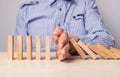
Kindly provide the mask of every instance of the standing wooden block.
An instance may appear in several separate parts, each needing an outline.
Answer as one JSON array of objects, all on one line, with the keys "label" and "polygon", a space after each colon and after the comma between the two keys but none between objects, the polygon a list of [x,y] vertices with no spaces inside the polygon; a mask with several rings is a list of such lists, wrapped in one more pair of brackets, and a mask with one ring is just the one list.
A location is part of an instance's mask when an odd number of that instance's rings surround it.
[{"label": "standing wooden block", "polygon": [[22,60],[23,58],[23,37],[21,36],[17,36],[17,58],[18,60]]},{"label": "standing wooden block", "polygon": [[116,54],[119,54],[120,56],[120,50],[112,47],[110,47],[110,51]]},{"label": "standing wooden block", "polygon": [[32,60],[32,36],[26,36],[26,44],[27,56],[27,60]]},{"label": "standing wooden block", "polygon": [[8,36],[8,60],[13,60],[14,58],[14,36]]},{"label": "standing wooden block", "polygon": [[80,40],[78,43],[80,47],[90,55],[93,59],[97,59],[99,57],[89,49],[84,43]]},{"label": "standing wooden block", "polygon": [[46,60],[50,60],[50,36],[46,36]]},{"label": "standing wooden block", "polygon": [[87,59],[87,57],[84,52],[79,46],[75,40],[73,39],[70,40],[70,41],[74,47],[81,57],[83,59]]},{"label": "standing wooden block", "polygon": [[106,54],[116,60],[118,59],[118,57],[107,49],[101,45],[99,44],[97,44],[96,47],[101,50]]},{"label": "standing wooden block", "polygon": [[100,50],[91,44],[90,43],[87,45],[88,47],[89,48],[95,52],[106,60],[109,59],[109,56],[104,53]]},{"label": "standing wooden block", "polygon": [[41,58],[41,37],[40,36],[36,36],[36,60],[40,60]]}]

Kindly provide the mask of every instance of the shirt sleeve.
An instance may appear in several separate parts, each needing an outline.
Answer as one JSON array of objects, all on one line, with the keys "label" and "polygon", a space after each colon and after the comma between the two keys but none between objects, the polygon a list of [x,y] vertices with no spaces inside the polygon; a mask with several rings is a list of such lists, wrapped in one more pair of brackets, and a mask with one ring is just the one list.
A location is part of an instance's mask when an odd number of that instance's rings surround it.
[{"label": "shirt sleeve", "polygon": [[111,47],[109,46],[114,46],[115,45],[115,41],[114,38],[110,32],[105,28],[102,18],[99,13],[95,0],[86,0],[86,5],[85,20],[85,29],[87,33],[87,35],[84,39],[84,41],[87,45],[87,43],[91,43],[95,45],[96,44],[98,43],[102,45],[107,48]]},{"label": "shirt sleeve", "polygon": [[26,47],[26,41],[27,29],[27,25],[25,21],[26,21],[25,18],[26,12],[26,8],[21,8],[18,13],[17,18],[16,26],[15,37],[15,50],[17,50],[17,36],[23,36],[23,51],[25,51]]}]

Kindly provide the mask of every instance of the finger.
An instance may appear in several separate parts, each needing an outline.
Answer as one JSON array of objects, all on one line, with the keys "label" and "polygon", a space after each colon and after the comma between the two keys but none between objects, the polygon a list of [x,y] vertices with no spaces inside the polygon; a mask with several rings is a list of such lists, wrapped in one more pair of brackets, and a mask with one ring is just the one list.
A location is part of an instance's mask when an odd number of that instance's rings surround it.
[{"label": "finger", "polygon": [[60,49],[56,51],[56,56],[59,60],[59,56],[61,55],[61,49]]},{"label": "finger", "polygon": [[54,30],[53,35],[53,37],[56,44],[58,41],[59,36],[61,35],[64,29],[60,27],[58,27]]},{"label": "finger", "polygon": [[58,42],[58,38],[60,37],[56,36],[53,36],[54,40],[57,45]]},{"label": "finger", "polygon": [[[61,61],[65,60],[67,56],[67,54],[63,54],[65,55],[58,55],[58,59]],[[63,50],[63,52],[64,52],[64,51]]]},{"label": "finger", "polygon": [[69,52],[70,46],[68,42],[63,48],[58,51],[58,59],[61,61],[65,59],[66,59],[66,58],[68,54],[68,50]]},{"label": "finger", "polygon": [[62,48],[65,44],[69,42],[69,38],[67,32],[65,30],[61,35],[58,40],[59,43],[58,44],[59,48]]},{"label": "finger", "polygon": [[54,30],[53,35],[60,36],[64,30],[63,28],[59,27],[58,27]]},{"label": "finger", "polygon": [[70,46],[68,42],[61,50],[61,55],[66,56],[67,55],[69,50],[70,50]]}]

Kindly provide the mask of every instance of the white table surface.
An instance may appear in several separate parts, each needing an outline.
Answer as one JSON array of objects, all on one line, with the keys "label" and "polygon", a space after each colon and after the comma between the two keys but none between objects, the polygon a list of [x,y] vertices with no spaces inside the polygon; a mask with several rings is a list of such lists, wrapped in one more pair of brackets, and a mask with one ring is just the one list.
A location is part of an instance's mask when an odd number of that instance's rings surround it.
[{"label": "white table surface", "polygon": [[[43,59],[39,61],[35,59],[34,59],[30,61],[25,59],[21,61],[19,61],[16,59],[12,61],[9,61],[7,58],[7,52],[0,52],[0,77],[120,77],[120,60],[105,60],[101,59],[95,60],[90,59],[86,60],[81,60],[79,56],[77,57],[69,56],[69,57],[66,61],[62,62],[61,62],[55,58],[55,53],[52,53],[52,57],[53,59],[49,61],[46,61],[44,58],[44,53],[42,56]],[[33,57],[35,57],[35,53],[33,53]],[[24,52],[24,56],[25,58],[25,54]]]}]

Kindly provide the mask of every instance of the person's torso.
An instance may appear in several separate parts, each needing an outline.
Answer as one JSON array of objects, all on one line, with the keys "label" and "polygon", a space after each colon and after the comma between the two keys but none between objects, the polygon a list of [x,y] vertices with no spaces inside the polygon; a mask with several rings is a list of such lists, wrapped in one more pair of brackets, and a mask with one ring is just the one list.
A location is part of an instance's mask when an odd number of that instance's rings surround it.
[{"label": "person's torso", "polygon": [[56,27],[59,26],[63,27],[69,34],[70,35],[74,35],[79,37],[80,38],[85,35],[86,35],[86,33],[84,28],[84,24],[85,20],[84,22],[85,6],[85,0],[75,0],[77,1],[70,0],[72,1],[66,0],[57,0],[59,1],[53,0],[38,0],[36,4],[32,5],[28,5],[26,8],[26,21],[27,31],[29,36],[30,34],[33,38],[33,48],[35,48],[35,36],[40,35],[42,40],[42,45],[41,45],[43,49],[41,50],[45,50],[45,37],[47,36],[51,36],[51,50],[55,50],[55,46],[53,38],[53,32]]}]

